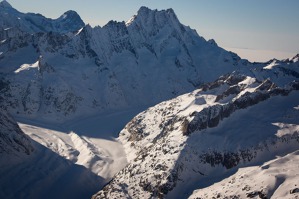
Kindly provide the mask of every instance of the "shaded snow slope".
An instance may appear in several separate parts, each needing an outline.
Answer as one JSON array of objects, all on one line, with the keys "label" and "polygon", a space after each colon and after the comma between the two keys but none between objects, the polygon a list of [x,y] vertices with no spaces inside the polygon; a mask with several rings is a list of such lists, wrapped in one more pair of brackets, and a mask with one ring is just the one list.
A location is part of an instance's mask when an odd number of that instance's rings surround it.
[{"label": "shaded snow slope", "polygon": [[[112,178],[114,174],[120,170],[125,166],[127,162],[121,144],[111,138],[110,139],[105,139],[90,137],[83,135],[79,135],[73,131],[65,132],[65,128],[53,130],[49,124],[47,127],[40,127],[43,125],[35,124],[28,124],[20,123],[19,125],[24,132],[37,142],[41,144],[59,155],[75,164],[83,166],[91,171],[95,174],[99,176],[108,181]],[[85,125],[91,125],[90,121],[85,121]],[[88,127],[86,127],[85,131],[89,132]],[[99,130],[96,134],[102,134]]]},{"label": "shaded snow slope", "polygon": [[[50,199],[55,198],[89,198],[92,194],[103,186],[105,182],[105,180],[84,167],[74,164],[45,147],[34,141],[22,132],[21,128],[25,130],[24,126],[19,127],[12,117],[11,117],[1,109],[0,116],[0,188],[0,198],[12,199],[19,198],[46,198]],[[62,142],[55,142],[57,149],[63,152],[66,148]],[[35,128],[31,131],[38,131],[42,133],[39,129]]]},{"label": "shaded snow slope", "polygon": [[[117,135],[117,130],[105,131],[105,127],[102,127],[103,123],[99,123],[98,120],[105,120],[105,116],[96,116],[83,119],[79,122],[70,122],[64,126],[60,126],[54,124],[40,123],[24,119],[18,124],[10,117],[1,110],[0,124],[1,126],[0,136],[1,148],[0,167],[0,198],[74,198],[89,198],[105,184],[111,180],[113,176],[127,164],[125,153],[121,144],[113,139],[114,135]],[[125,112],[121,114],[108,115],[107,118],[121,123],[125,122],[132,113]]]},{"label": "shaded snow slope", "polygon": [[206,84],[199,89],[171,100],[163,102],[139,114],[121,131],[119,139],[124,145],[129,163],[103,190],[96,194],[94,198],[176,198],[187,198],[195,189],[208,186],[220,180],[237,168],[245,166],[259,164],[272,159],[277,155],[284,155],[299,149],[298,139],[299,116],[298,107],[298,78],[295,73],[285,73],[286,68],[293,67],[293,71],[297,70],[299,65],[291,63],[281,67],[280,71],[256,68],[242,74],[234,73],[220,77],[217,81]]},{"label": "shaded snow slope", "polygon": [[299,175],[299,150],[282,157],[277,157],[277,158],[265,163],[260,166],[256,166],[240,168],[235,174],[223,180],[212,185],[212,186],[194,191],[189,198],[213,198],[213,197],[222,199],[223,198],[261,198],[290,199],[299,198],[299,187],[298,183]]},{"label": "shaded snow slope", "polygon": [[9,199],[22,198],[45,198],[49,199],[56,198],[87,198],[98,189],[101,189],[105,182],[102,178],[93,173],[89,170],[82,166],[76,165],[36,142],[32,141],[34,144],[35,151],[29,156],[18,159],[18,161],[5,160],[1,160],[0,169],[0,184],[1,188],[0,193],[0,197]]}]

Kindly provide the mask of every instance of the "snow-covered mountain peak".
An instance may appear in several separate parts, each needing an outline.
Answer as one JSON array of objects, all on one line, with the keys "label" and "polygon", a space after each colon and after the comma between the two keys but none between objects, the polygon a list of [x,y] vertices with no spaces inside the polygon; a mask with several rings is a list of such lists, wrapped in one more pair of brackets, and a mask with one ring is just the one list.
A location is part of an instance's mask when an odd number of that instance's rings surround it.
[{"label": "snow-covered mountain peak", "polygon": [[77,12],[73,10],[69,10],[65,12],[61,17],[65,18],[68,17],[79,17],[79,16]]},{"label": "snow-covered mountain peak", "polygon": [[68,23],[81,24],[79,25],[84,26],[84,22],[83,21],[77,12],[72,10],[70,10],[66,12],[57,19],[58,20],[64,21],[68,20],[70,22]]},{"label": "snow-covered mountain peak", "polygon": [[[55,24],[55,26],[59,29],[64,29],[72,31],[76,31],[85,25],[85,24],[81,18],[76,11],[70,10],[66,12],[57,19],[55,20],[53,20]],[[69,31],[64,31],[67,32]]]},{"label": "snow-covered mountain peak", "polygon": [[[18,81],[13,81],[18,85],[14,88],[20,88],[27,97],[20,98],[17,103],[21,105],[28,103],[23,110],[28,114],[34,114],[38,112],[54,113],[49,106],[55,106],[58,112],[62,113],[61,108],[67,106],[63,115],[69,115],[70,109],[78,113],[80,108],[102,111],[112,108],[116,110],[122,108],[126,108],[134,106],[147,106],[192,90],[204,82],[215,80],[219,76],[233,71],[243,64],[238,56],[232,54],[208,42],[197,34],[194,30],[180,23],[172,9],[162,10],[152,10],[142,6],[136,15],[128,22],[109,21],[105,26],[93,28],[83,22],[75,11],[68,11],[56,20],[49,19],[37,14],[14,13],[6,15],[0,12],[0,25],[2,22],[4,28],[19,29],[20,33],[4,31],[0,39],[7,41],[0,46],[3,50],[0,61],[2,65],[1,71],[19,72],[13,74]],[[21,52],[26,49],[26,53],[30,54],[30,59],[24,56],[21,62],[16,60],[14,64],[9,60],[10,54],[17,54]],[[46,106],[40,105],[46,101],[38,96],[47,96],[41,91],[49,93],[48,100],[57,94],[61,99],[54,103],[49,102]],[[50,73],[43,73],[44,70],[38,70],[37,60],[40,55],[42,56]],[[59,86],[53,90],[52,82],[59,82],[65,86],[62,90]],[[75,87],[78,78],[87,83],[78,85],[82,90]],[[37,84],[31,84],[31,78],[36,78]],[[75,66],[79,69],[74,72],[70,66]],[[66,99],[70,100],[75,99],[72,106]],[[28,81],[28,85],[23,83],[24,78]],[[34,101],[25,100],[29,96]],[[20,92],[13,89],[8,92]],[[26,39],[17,37],[25,35]],[[28,73],[34,76],[28,78]],[[80,91],[86,90],[85,95]],[[65,105],[57,105],[62,102]],[[52,73],[61,74],[56,76]],[[62,93],[66,93],[62,98]],[[86,65],[90,67],[81,67]],[[15,95],[11,95],[13,99]]]},{"label": "snow-covered mountain peak", "polygon": [[148,13],[152,11],[157,12],[156,8],[155,10],[152,10],[145,6],[141,6],[137,13],[139,15],[147,14]]},{"label": "snow-covered mountain peak", "polygon": [[164,10],[159,11],[156,9],[153,10],[145,6],[144,6],[140,7],[140,8],[137,13],[137,15],[146,16],[152,14],[163,13],[167,13],[169,15],[175,15],[175,13],[173,9],[171,8]]},{"label": "snow-covered mountain peak", "polygon": [[152,10],[144,6],[143,6],[138,10],[137,15],[135,15],[126,23],[128,27],[129,26],[134,24],[134,22],[138,24],[140,26],[144,28],[148,29],[152,27],[160,27],[160,28],[167,24],[171,26],[175,25],[175,26],[180,24],[180,23],[173,9],[162,10],[158,10],[156,9]]},{"label": "snow-covered mountain peak", "polygon": [[[78,30],[84,26],[85,24],[80,17],[75,11],[69,11],[65,12],[62,16],[56,19],[51,19],[44,16],[40,14],[30,13],[22,13],[13,8],[8,2],[2,1],[0,4],[0,27],[1,27],[0,31],[5,31],[9,28],[13,28],[18,30],[22,32],[28,33],[51,32],[62,33],[73,32]],[[2,36],[9,34],[4,32],[0,35]],[[1,37],[2,40],[7,39],[7,35],[6,37]],[[11,33],[8,35],[17,35]]]},{"label": "snow-covered mountain peak", "polygon": [[12,6],[5,0],[4,0],[0,2],[0,8],[12,8]]}]

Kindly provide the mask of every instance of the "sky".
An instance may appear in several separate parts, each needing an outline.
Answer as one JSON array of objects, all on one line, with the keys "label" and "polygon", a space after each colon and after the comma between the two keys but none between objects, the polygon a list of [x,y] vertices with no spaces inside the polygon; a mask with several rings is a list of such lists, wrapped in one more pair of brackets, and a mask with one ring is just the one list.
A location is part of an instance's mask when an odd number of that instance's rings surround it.
[{"label": "sky", "polygon": [[123,21],[129,20],[138,10],[142,6],[146,6],[150,8],[159,10],[173,8],[181,23],[197,30],[198,34],[206,39],[214,39],[220,47],[236,52],[238,55],[251,61],[266,61],[273,58],[277,58],[282,59],[291,57],[299,53],[299,0],[252,0],[248,1],[230,0],[129,0],[125,1],[117,0],[90,0],[86,1],[78,0],[28,0],[24,1],[16,0],[7,0],[13,7],[22,12],[28,12],[39,13],[49,18],[57,18],[68,10],[75,10],[81,17],[85,23],[94,26],[98,25],[103,26],[110,20]]}]

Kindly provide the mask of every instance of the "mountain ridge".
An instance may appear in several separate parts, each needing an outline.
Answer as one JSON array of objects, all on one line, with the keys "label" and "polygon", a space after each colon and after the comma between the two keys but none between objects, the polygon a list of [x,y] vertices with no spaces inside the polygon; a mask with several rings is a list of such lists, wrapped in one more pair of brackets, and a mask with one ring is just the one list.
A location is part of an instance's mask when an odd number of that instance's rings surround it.
[{"label": "mountain ridge", "polygon": [[[134,117],[121,132],[118,139],[123,143],[129,164],[121,171],[115,177],[109,184],[96,194],[92,198],[119,198],[123,197],[154,198],[189,198],[194,190],[207,186],[204,181],[209,181],[209,185],[219,181],[219,177],[228,175],[239,168],[255,165],[274,159],[278,155],[285,155],[298,150],[298,104],[297,100],[299,85],[298,78],[290,73],[281,72],[277,73],[276,68],[270,69],[256,69],[252,71],[261,70],[247,75],[235,73],[222,76],[216,81],[204,85],[197,90],[159,104],[148,109]],[[289,66],[286,62],[279,67],[299,69],[298,61]],[[264,196],[271,196],[272,188],[262,190]],[[280,78],[270,80],[273,75]],[[223,197],[228,194],[220,192]],[[263,72],[265,76],[258,74]],[[296,186],[293,181],[291,185]],[[237,192],[237,189],[230,192]]]},{"label": "mountain ridge", "polygon": [[[40,14],[28,13],[22,13],[17,10],[10,5],[7,1],[0,2],[1,15],[0,24],[2,29],[0,31],[2,32],[0,35],[5,33],[5,30],[12,28],[18,29],[20,31],[29,33],[48,32],[56,32],[65,33],[69,32],[76,31],[83,27],[85,24],[77,13],[74,11],[69,10],[56,19],[47,18]],[[1,40],[8,39],[2,36],[0,38]]]},{"label": "mountain ridge", "polygon": [[[0,94],[12,105],[8,110],[15,114],[37,118],[46,115],[59,116],[61,121],[67,120],[85,113],[93,112],[116,111],[131,108],[135,106],[148,106],[192,90],[204,82],[211,81],[224,73],[228,73],[248,65],[248,61],[240,59],[237,55],[220,48],[213,42],[208,42],[193,30],[181,24],[172,9],[159,11],[141,7],[138,13],[130,23],[111,21],[102,27],[93,27],[86,25],[74,32],[63,33],[55,32],[39,32],[33,34],[11,30],[4,30],[3,35],[12,35],[0,44],[0,59],[2,78],[7,86],[6,92]],[[41,57],[48,70],[43,70],[39,67],[32,67]],[[14,99],[15,92],[22,93],[20,99]],[[56,82],[62,86],[53,86],[49,82]],[[17,60],[13,60],[8,57],[22,57]],[[80,85],[78,80],[85,83]],[[30,73],[31,79],[27,78]],[[161,84],[157,87],[156,82]],[[90,96],[87,100],[86,96]]]}]

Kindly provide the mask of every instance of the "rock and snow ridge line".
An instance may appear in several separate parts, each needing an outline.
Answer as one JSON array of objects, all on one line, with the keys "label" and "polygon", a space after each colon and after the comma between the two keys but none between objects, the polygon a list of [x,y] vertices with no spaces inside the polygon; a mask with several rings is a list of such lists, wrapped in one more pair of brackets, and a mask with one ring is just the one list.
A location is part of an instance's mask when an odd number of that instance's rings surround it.
[{"label": "rock and snow ridge line", "polygon": [[76,31],[85,26],[85,24],[80,17],[75,11],[70,10],[66,12],[56,19],[47,18],[40,14],[28,13],[22,13],[18,11],[14,8],[6,1],[2,1],[0,4],[0,14],[1,18],[0,19],[0,40],[8,39],[19,34],[13,34],[15,33],[31,33],[29,34],[44,32],[52,32],[65,33],[72,32]]},{"label": "rock and snow ridge line", "polygon": [[[181,24],[172,10],[157,11],[142,7],[129,23],[110,21],[106,26],[93,28],[88,25],[78,28],[77,32],[70,32],[66,33],[41,31],[33,34],[25,31],[18,31],[12,28],[7,31],[3,30],[3,35],[8,37],[0,44],[1,83],[3,87],[0,94],[5,100],[3,107],[8,108],[11,113],[24,117],[39,118],[54,118],[59,121],[63,121],[98,112],[109,112],[129,109],[135,107],[147,107],[195,89],[204,82],[212,81],[222,75],[244,67],[250,63],[245,60],[241,60],[236,54],[228,52],[217,46],[214,42],[205,40],[192,29]],[[15,17],[14,13],[9,13],[10,17]]]},{"label": "rock and snow ridge line", "polygon": [[[203,186],[205,181],[217,182],[217,178],[232,170],[244,166],[258,164],[280,154],[286,154],[298,149],[298,125],[299,111],[293,107],[298,107],[298,80],[293,76],[284,75],[277,79],[273,78],[274,83],[267,79],[243,75],[231,74],[222,77],[212,83],[205,85],[200,89],[171,100],[163,102],[137,115],[120,134],[119,140],[123,142],[127,155],[129,165],[119,172],[116,176],[103,190],[96,194],[93,198],[106,198],[133,197],[142,198],[171,198],[175,197],[186,198],[197,188]],[[279,72],[263,70],[259,73],[269,77]],[[255,117],[259,118],[260,122],[255,121]],[[287,84],[283,79],[290,80]],[[226,110],[222,107],[231,107]],[[263,117],[263,112],[268,117]]]}]

